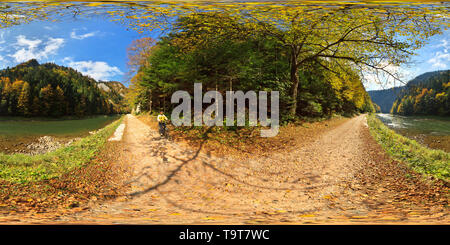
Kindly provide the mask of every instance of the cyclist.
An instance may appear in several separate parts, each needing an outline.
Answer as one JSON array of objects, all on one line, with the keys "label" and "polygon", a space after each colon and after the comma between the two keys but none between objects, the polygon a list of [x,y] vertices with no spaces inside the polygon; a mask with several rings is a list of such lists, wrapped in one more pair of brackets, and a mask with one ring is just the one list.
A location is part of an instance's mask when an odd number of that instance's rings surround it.
[{"label": "cyclist", "polygon": [[157,120],[159,125],[159,132],[161,136],[165,135],[166,127],[166,123],[168,120],[168,119],[164,114],[162,110],[160,113],[161,114],[157,116]]}]

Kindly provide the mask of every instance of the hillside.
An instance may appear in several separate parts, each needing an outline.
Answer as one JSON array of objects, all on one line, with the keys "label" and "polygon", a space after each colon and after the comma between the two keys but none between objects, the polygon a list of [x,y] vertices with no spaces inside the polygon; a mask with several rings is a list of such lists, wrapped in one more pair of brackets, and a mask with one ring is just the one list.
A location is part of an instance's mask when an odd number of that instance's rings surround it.
[{"label": "hillside", "polygon": [[390,112],[394,114],[407,115],[431,115],[450,116],[450,70],[440,71],[429,74],[424,74],[408,83],[407,88],[404,93],[397,97]]},{"label": "hillside", "polygon": [[[79,72],[71,68],[61,66],[51,63],[39,64],[37,60],[33,59],[14,67],[0,70],[0,115],[5,116],[32,116],[49,117],[72,116],[86,116],[100,114],[114,114],[123,112],[125,109],[122,102],[124,87],[117,82],[110,83],[106,82],[97,83],[94,79],[83,75]],[[98,87],[104,85],[110,89],[107,91]]]},{"label": "hillside", "polygon": [[380,90],[368,91],[369,94],[373,102],[379,106],[382,113],[389,113],[396,98],[401,94],[404,89],[404,87],[395,87],[390,89]]},{"label": "hillside", "polygon": [[448,74],[449,70],[445,71],[441,71],[429,72],[422,74],[411,80],[404,86],[391,88],[389,89],[368,91],[369,94],[372,100],[375,104],[379,105],[382,113],[390,113],[392,107],[397,98],[402,97],[406,92],[410,90],[410,88],[420,86],[425,87],[429,86],[427,84],[432,80],[437,77],[447,78],[447,83],[449,75]]},{"label": "hillside", "polygon": [[107,100],[122,111],[127,111],[127,105],[125,100],[125,96],[128,92],[128,88],[121,83],[116,81],[108,81],[110,82],[102,81],[97,82],[97,86],[102,92],[109,100]]}]

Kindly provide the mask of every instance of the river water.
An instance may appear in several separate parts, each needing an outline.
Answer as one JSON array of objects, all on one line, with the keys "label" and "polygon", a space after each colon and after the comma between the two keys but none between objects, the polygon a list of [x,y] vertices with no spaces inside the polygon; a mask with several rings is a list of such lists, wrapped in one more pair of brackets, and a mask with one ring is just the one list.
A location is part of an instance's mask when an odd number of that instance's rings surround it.
[{"label": "river water", "polygon": [[118,115],[107,116],[105,115],[101,115],[80,119],[72,119],[68,120],[56,119],[50,119],[7,117],[0,117],[0,152],[11,154],[26,149],[27,145],[34,142],[39,138],[43,136],[50,136],[62,142],[70,141],[71,139],[88,136],[90,131],[91,132],[101,128],[121,117]]},{"label": "river water", "polygon": [[444,150],[450,153],[450,117],[424,116],[403,116],[387,114],[377,114],[377,117],[386,125],[398,133],[415,140],[420,143],[430,148]]}]

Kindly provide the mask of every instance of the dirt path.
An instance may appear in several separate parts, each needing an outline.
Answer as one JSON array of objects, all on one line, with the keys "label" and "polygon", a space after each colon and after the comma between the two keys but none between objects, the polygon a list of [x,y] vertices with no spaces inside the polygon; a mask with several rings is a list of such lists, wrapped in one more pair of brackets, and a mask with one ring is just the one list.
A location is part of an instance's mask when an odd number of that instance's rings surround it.
[{"label": "dirt path", "polygon": [[[275,154],[265,158],[256,158],[239,161],[231,159],[220,159],[200,153],[200,148],[196,151],[190,150],[160,137],[154,130],[133,116],[128,115],[126,121],[127,126],[124,138],[129,154],[129,162],[134,170],[128,183],[132,185],[127,196],[91,207],[88,211],[72,216],[59,218],[56,222],[85,223],[121,223],[144,224],[156,223],[169,224],[205,224],[216,223],[231,224],[332,223],[363,222],[368,223],[412,222],[429,223],[448,223],[447,212],[433,212],[434,216],[430,214],[417,213],[420,207],[409,207],[408,211],[417,210],[413,215],[400,216],[381,214],[377,208],[367,202],[368,198],[367,191],[363,188],[353,188],[360,185],[357,175],[366,168],[371,159],[363,159],[368,156],[363,133],[368,133],[364,114],[352,119],[336,128],[324,133],[313,142],[308,142],[303,148],[284,154]],[[383,204],[392,202],[392,195],[385,193],[378,202]]]}]

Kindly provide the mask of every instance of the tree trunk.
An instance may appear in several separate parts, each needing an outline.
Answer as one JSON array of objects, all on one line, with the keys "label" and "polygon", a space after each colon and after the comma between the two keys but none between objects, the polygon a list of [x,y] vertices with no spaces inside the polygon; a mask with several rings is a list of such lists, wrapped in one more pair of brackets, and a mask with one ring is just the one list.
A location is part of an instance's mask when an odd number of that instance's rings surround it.
[{"label": "tree trunk", "polygon": [[297,108],[297,99],[299,82],[298,73],[297,58],[295,50],[293,49],[291,53],[291,65],[290,63],[291,69],[290,73],[291,79],[291,86],[290,93],[292,101],[289,110],[289,115],[293,117],[295,117]]}]

